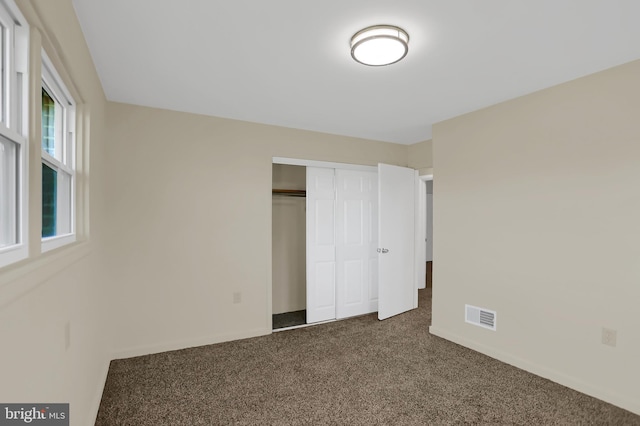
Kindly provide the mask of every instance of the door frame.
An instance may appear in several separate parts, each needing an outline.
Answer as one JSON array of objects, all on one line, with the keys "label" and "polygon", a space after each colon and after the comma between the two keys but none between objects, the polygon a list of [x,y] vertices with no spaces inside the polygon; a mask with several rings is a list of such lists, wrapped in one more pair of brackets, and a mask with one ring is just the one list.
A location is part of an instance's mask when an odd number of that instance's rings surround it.
[{"label": "door frame", "polygon": [[415,276],[416,288],[421,289],[426,287],[425,281],[426,269],[425,256],[426,258],[426,247],[425,243],[427,236],[427,229],[426,225],[427,217],[426,181],[433,181],[433,169],[428,169],[427,174],[418,176],[418,185],[416,185],[416,231],[415,251],[416,259]]},{"label": "door frame", "polygon": [[[433,169],[427,169],[425,175],[420,175],[416,187],[417,195],[416,200],[416,221],[420,221],[420,217],[424,218],[422,227],[416,233],[416,258],[414,273],[414,278],[417,286],[419,282],[420,273],[422,267],[422,283],[426,273],[424,261],[425,251],[424,243],[426,236],[426,181],[433,180]],[[270,165],[277,164],[292,165],[310,167],[321,167],[337,169],[368,171],[378,171],[377,163],[373,166],[362,165],[347,163],[323,161],[274,156]],[[272,278],[273,256],[270,250],[268,274],[267,280],[268,284],[267,295],[267,321],[268,329],[273,333],[272,315],[273,311],[272,290]],[[271,223],[272,207],[270,203],[269,208],[269,223]],[[269,247],[271,251],[272,235],[270,232]],[[270,189],[273,187],[272,178],[269,184]],[[423,250],[418,254],[420,246],[423,246]],[[423,202],[418,201],[421,193]],[[422,228],[424,233],[419,233]],[[272,225],[268,228],[272,231]],[[422,244],[418,243],[422,240]]]},{"label": "door frame", "polygon": [[[346,163],[321,161],[283,157],[277,157],[273,156],[270,170],[271,180],[269,183],[269,191],[271,191],[273,184],[273,164],[291,165],[309,167],[318,167],[349,170],[364,171],[373,171],[377,173],[377,166],[371,166]],[[273,237],[272,233],[273,229],[272,220],[272,205],[269,203],[269,224],[270,236],[268,245],[270,254],[269,259],[267,281],[268,285],[267,292],[267,314],[266,323],[271,333],[273,333],[273,302],[272,298],[273,286],[272,277],[273,279],[273,262],[272,243]],[[271,194],[269,198],[271,203]],[[321,324],[321,322],[314,324]]]}]

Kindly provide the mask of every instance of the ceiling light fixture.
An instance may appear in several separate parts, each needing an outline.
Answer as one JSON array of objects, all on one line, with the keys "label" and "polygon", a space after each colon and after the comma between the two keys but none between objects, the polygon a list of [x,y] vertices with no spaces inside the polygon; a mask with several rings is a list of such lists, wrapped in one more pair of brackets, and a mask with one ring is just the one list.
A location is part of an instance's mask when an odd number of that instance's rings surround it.
[{"label": "ceiling light fixture", "polygon": [[365,65],[374,66],[383,66],[392,64],[397,62],[404,58],[408,52],[408,47],[409,37],[406,31],[398,27],[389,25],[376,25],[364,29],[356,33],[351,40],[351,54],[354,60]]}]

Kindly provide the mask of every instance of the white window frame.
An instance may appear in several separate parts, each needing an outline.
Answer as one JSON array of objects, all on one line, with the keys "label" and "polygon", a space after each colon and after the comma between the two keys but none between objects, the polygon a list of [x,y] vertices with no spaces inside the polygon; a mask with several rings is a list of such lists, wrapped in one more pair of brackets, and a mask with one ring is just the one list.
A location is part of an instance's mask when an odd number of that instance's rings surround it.
[{"label": "white window frame", "polygon": [[0,248],[0,268],[24,259],[28,257],[28,215],[28,199],[27,192],[29,184],[28,179],[28,121],[29,93],[28,88],[29,28],[26,20],[12,0],[0,0],[0,23],[4,29],[1,59],[4,63],[4,71],[0,83],[2,87],[0,99],[2,106],[0,112],[0,136],[4,141],[15,144],[17,153],[16,157],[15,192],[12,197],[15,202],[15,216],[9,219],[12,223],[4,224],[0,223],[0,227],[13,228],[8,232],[15,232],[16,244]]},{"label": "white window frame", "polygon": [[[57,224],[56,228],[60,230],[62,221],[68,216],[70,232],[60,235],[42,238],[41,252],[46,252],[58,248],[76,241],[76,113],[76,103],[44,50],[42,50],[42,86],[60,107],[62,120],[55,124],[62,126],[59,142],[63,143],[60,148],[56,147],[56,151],[61,148],[60,158],[56,158],[43,150],[40,140],[41,163],[46,165],[57,171],[58,182],[57,187],[59,197],[56,204],[57,208],[62,209],[65,215],[56,214]],[[70,176],[70,189],[68,194],[61,193],[60,189],[62,185],[64,172]]]}]

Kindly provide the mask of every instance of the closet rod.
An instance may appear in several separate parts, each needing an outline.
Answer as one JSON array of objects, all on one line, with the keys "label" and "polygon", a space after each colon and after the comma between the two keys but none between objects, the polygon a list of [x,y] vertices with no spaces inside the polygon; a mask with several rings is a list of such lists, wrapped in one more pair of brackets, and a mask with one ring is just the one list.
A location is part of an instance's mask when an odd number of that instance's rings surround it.
[{"label": "closet rod", "polygon": [[272,189],[272,194],[275,195],[291,196],[296,197],[306,197],[306,192],[305,190],[301,190],[279,189]]}]

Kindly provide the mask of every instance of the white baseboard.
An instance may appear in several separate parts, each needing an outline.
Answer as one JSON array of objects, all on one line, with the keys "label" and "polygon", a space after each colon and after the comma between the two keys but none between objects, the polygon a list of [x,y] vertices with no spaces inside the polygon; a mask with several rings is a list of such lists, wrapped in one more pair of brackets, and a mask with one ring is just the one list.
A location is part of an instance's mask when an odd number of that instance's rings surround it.
[{"label": "white baseboard", "polygon": [[476,351],[536,375],[609,403],[624,409],[640,415],[640,402],[619,394],[588,383],[576,378],[510,354],[449,332],[434,326],[429,326],[429,332],[434,335],[440,337]]},{"label": "white baseboard", "polygon": [[245,331],[237,333],[219,334],[171,342],[136,347],[115,351],[111,359],[122,359],[165,352],[218,343],[267,335],[272,333],[271,328],[261,328],[259,329]]}]

